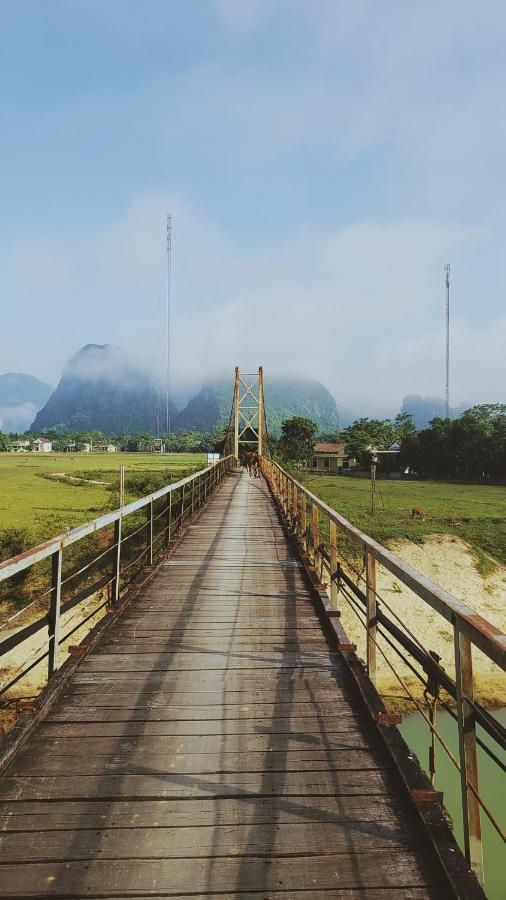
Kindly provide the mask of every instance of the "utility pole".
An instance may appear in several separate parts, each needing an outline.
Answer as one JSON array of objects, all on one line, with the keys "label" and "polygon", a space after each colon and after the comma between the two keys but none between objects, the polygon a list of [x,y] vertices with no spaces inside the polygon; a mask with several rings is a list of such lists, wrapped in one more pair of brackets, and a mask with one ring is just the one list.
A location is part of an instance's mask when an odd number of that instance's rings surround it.
[{"label": "utility pole", "polygon": [[370,475],[371,487],[371,513],[374,515],[376,512],[376,472],[377,456],[374,454],[371,459],[371,471]]},{"label": "utility pole", "polygon": [[125,489],[125,466],[120,464],[120,470],[119,493],[119,506],[121,509],[124,505]]},{"label": "utility pole", "polygon": [[171,286],[171,264],[172,242],[172,216],[169,212],[167,216],[166,228],[167,250],[167,298],[166,321],[166,338],[167,342],[166,353],[166,428],[167,436],[170,437],[170,430],[171,426],[170,415],[170,365],[171,361],[170,356],[171,321],[170,314]]},{"label": "utility pole", "polygon": [[445,372],[445,412],[446,420],[450,418],[449,385],[449,361],[450,357],[449,344],[450,312],[450,265],[446,264],[444,268],[445,270],[446,294],[446,310],[445,314],[446,334]]}]

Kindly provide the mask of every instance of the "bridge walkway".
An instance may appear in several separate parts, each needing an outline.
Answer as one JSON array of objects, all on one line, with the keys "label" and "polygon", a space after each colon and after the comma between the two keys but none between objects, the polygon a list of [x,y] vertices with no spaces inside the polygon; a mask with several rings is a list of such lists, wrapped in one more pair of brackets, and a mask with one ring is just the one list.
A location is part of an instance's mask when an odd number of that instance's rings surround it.
[{"label": "bridge walkway", "polygon": [[264,481],[235,472],[228,476],[172,555],[77,670],[57,704],[20,751],[0,783],[0,896],[130,897],[311,898],[421,898],[447,896],[444,876],[399,786],[398,777],[346,675],[346,667],[325,636],[310,589]]}]

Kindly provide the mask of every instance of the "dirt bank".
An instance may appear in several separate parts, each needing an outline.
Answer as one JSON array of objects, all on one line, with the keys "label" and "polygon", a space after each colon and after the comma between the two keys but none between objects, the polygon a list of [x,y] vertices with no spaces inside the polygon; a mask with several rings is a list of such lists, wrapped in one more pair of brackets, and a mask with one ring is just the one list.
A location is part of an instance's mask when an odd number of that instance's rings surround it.
[{"label": "dirt bank", "polygon": [[[47,658],[36,666],[3,696],[0,708],[0,734],[8,730],[17,718],[15,699],[36,697],[47,683]],[[7,663],[0,668],[0,679],[2,684],[7,682],[24,669],[27,659],[34,660],[47,650],[47,628],[29,638],[9,653]],[[92,612],[105,598],[100,594],[95,594],[81,606],[61,616],[61,626],[62,634],[66,633]],[[59,661],[61,665],[68,656],[70,645],[80,643],[91,629],[103,616],[105,611],[101,609],[60,645]],[[5,630],[1,632],[2,638],[6,638],[17,629]]]},{"label": "dirt bank", "polygon": [[[402,540],[389,543],[389,548],[405,561],[465,603],[501,630],[506,632],[506,566],[498,566],[493,575],[483,578],[477,570],[476,560],[467,544],[460,538],[443,535],[429,535],[422,545]],[[453,653],[453,631],[452,626],[384,569],[379,566],[377,577],[378,592],[406,625],[421,641],[425,648],[436,652],[442,657],[441,664],[454,676]],[[506,676],[478,650],[472,650],[477,698],[485,705],[494,706],[506,704]],[[399,683],[378,653],[378,687],[381,693],[396,697],[404,694]],[[342,612],[343,623],[357,645],[361,656],[365,655],[364,629],[345,601]],[[394,664],[419,697],[423,689],[398,658]],[[381,648],[390,649],[380,642]]]}]

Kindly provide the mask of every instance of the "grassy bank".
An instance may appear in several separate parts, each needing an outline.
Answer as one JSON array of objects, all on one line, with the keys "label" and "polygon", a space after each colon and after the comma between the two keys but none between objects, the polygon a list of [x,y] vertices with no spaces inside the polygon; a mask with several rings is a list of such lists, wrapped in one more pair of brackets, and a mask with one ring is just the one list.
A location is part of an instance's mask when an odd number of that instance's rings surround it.
[{"label": "grassy bank", "polygon": [[[109,454],[9,454],[0,454],[0,533],[10,529],[25,529],[29,543],[34,544],[62,531],[95,517],[118,505],[119,466],[123,464],[126,468],[127,489],[133,497],[159,486],[166,473],[173,477],[206,465],[206,455],[189,453],[160,455],[135,453]],[[80,479],[76,481],[62,477],[62,473]]]},{"label": "grassy bank", "polygon": [[[461,538],[469,545],[475,555],[480,574],[486,575],[493,571],[497,562],[506,563],[506,487],[468,484],[458,484],[424,481],[417,482],[409,481],[383,480],[377,482],[377,510],[374,516],[370,510],[370,484],[367,479],[347,477],[317,476],[307,475],[302,479],[309,489],[358,527],[383,544],[400,539],[405,539],[420,543],[430,534],[445,534]],[[422,508],[427,514],[425,521],[411,518],[412,507]]]}]

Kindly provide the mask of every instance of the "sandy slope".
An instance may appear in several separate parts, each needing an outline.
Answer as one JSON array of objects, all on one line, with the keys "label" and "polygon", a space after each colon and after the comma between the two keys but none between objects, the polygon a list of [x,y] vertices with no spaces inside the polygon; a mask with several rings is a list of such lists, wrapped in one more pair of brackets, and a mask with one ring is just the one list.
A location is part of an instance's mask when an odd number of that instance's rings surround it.
[{"label": "sandy slope", "polygon": [[[430,535],[421,546],[408,541],[393,541],[389,547],[405,561],[468,605],[501,630],[506,632],[506,566],[499,566],[493,575],[483,579],[477,570],[475,559],[466,543],[459,538],[443,535]],[[428,650],[435,650],[442,658],[442,664],[453,676],[453,631],[450,625],[383,568],[379,566],[377,579],[378,592]],[[473,659],[477,697],[488,705],[506,704],[506,676],[479,651],[473,650]],[[402,695],[401,686],[378,653],[378,687],[383,694]],[[356,642],[360,653],[364,655],[364,630],[345,602],[342,614],[343,624]],[[396,666],[412,687],[417,682],[399,660]]]}]

